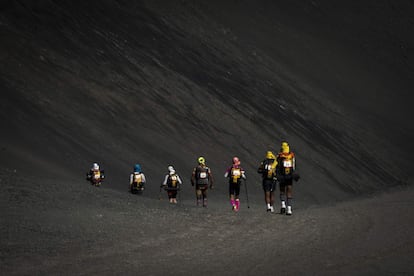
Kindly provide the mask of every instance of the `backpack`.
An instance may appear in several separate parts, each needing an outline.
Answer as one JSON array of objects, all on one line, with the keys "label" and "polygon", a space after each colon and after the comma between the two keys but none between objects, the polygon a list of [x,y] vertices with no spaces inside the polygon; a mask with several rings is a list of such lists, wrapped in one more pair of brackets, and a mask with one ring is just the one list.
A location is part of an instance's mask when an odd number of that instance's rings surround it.
[{"label": "backpack", "polygon": [[101,177],[101,173],[98,169],[97,171],[93,171],[92,178],[92,179],[97,180],[99,180]]},{"label": "backpack", "polygon": [[263,161],[263,169],[262,171],[264,178],[269,179],[273,179],[276,173],[276,167],[278,163],[276,161],[270,162],[271,161],[267,159]]},{"label": "backpack", "polygon": [[142,182],[142,175],[143,174],[139,173],[134,172],[133,179],[133,183],[137,183],[139,186]]},{"label": "backpack", "polygon": [[173,175],[169,175],[169,177],[167,181],[167,186],[170,188],[177,188],[178,184],[178,175],[176,174],[171,174]]}]

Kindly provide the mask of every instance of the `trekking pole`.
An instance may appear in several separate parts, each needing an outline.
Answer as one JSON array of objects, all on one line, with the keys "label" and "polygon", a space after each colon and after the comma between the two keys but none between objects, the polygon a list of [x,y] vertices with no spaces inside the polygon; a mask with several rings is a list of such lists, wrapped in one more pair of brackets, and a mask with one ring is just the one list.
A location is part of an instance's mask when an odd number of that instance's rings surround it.
[{"label": "trekking pole", "polygon": [[159,195],[159,200],[162,200],[161,194],[162,192],[162,185],[160,186]]},{"label": "trekking pole", "polygon": [[247,181],[248,180],[244,179],[245,185],[246,199],[247,207],[250,208],[249,203],[248,194],[247,185]]}]

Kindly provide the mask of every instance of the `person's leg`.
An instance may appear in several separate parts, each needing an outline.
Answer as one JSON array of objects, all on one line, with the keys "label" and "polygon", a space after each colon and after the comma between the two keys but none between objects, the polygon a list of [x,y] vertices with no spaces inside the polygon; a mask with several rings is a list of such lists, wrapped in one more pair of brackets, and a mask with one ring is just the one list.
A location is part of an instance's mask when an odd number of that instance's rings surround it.
[{"label": "person's leg", "polygon": [[208,188],[206,187],[202,189],[203,206],[203,207],[207,207],[207,192]]},{"label": "person's leg", "polygon": [[237,209],[236,208],[235,197],[234,193],[235,194],[234,188],[232,184],[233,183],[229,183],[229,193],[230,203],[232,207],[233,210]]},{"label": "person's leg", "polygon": [[286,185],[286,189],[287,205],[286,214],[288,215],[292,215],[292,183],[288,183],[290,184]]},{"label": "person's leg", "polygon": [[172,199],[172,195],[171,191],[167,191],[168,199],[169,197],[169,201],[171,204],[173,200]]},{"label": "person's leg", "polygon": [[236,210],[237,212],[240,208],[240,201],[239,197],[240,191],[240,182],[238,182],[235,188],[235,197],[234,195],[235,199]]},{"label": "person's leg", "polygon": [[274,192],[276,188],[276,182],[274,181],[273,180],[270,184],[270,193],[269,197],[270,205],[270,212],[274,213]]},{"label": "person's leg", "polygon": [[172,203],[176,204],[177,202],[177,190],[173,190],[175,191],[172,191],[172,196],[171,194],[172,199]]},{"label": "person's leg", "polygon": [[284,182],[280,182],[279,185],[280,194],[280,198],[281,206],[280,213],[283,214],[286,212],[286,184],[285,186]]},{"label": "person's leg", "polygon": [[269,212],[271,210],[271,206],[270,204],[271,200],[271,196],[270,193],[271,187],[269,185],[269,181],[265,180],[263,180],[264,199],[265,199],[266,206],[266,210]]},{"label": "person's leg", "polygon": [[267,210],[267,211],[271,211],[271,192],[269,191],[265,191],[265,199]]},{"label": "person's leg", "polygon": [[200,206],[201,205],[202,197],[202,192],[199,186],[196,186],[196,198],[197,206]]}]

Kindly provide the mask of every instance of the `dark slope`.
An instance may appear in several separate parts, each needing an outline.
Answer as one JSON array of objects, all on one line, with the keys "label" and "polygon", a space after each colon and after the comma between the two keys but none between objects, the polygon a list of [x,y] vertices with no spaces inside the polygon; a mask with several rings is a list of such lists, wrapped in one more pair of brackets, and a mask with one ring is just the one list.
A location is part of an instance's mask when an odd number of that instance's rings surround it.
[{"label": "dark slope", "polygon": [[[410,233],[413,223],[412,189],[398,188],[399,192],[362,200],[345,201],[355,196],[364,196],[400,184],[412,184],[413,118],[410,93],[413,87],[413,5],[408,1],[366,1],[362,4],[346,1],[218,1],[43,1],[1,1],[0,6],[0,269],[4,274],[29,275],[61,274],[230,275],[229,268],[241,275],[307,274],[368,275],[413,274],[413,239]],[[294,217],[270,215],[264,212],[262,193],[256,167],[268,149],[277,151],[282,139],[287,139],[296,153],[302,179],[295,186]],[[250,209],[246,208],[246,196],[242,193],[242,209],[237,215],[229,212],[226,187],[222,174],[234,154],[239,156],[248,172]],[[208,210],[194,208],[194,197],[188,178],[198,155],[205,155],[216,176],[216,190],[211,191]],[[158,200],[159,184],[169,163],[173,163],[185,180],[179,206],[169,206],[165,200]],[[129,172],[135,162],[141,163],[149,179],[148,188],[141,198],[126,193]],[[87,185],[83,174],[95,160],[106,169],[107,181],[100,190]],[[346,201],[338,205],[325,202]]]},{"label": "dark slope", "polygon": [[[333,5],[323,1],[290,4],[265,1],[256,5],[245,3],[203,4],[183,1],[169,2],[130,3],[103,1],[99,3],[58,3],[53,1],[9,2],[1,4],[2,55],[1,80],[1,112],[2,142],[3,164],[21,169],[33,166],[41,176],[64,169],[70,177],[81,174],[92,161],[99,161],[107,169],[109,186],[123,189],[132,163],[140,162],[153,181],[158,183],[162,177],[158,170],[173,162],[181,172],[189,174],[197,156],[204,154],[219,178],[232,155],[240,155],[254,181],[259,181],[254,171],[267,149],[277,150],[282,139],[288,139],[298,155],[298,165],[303,175],[301,201],[317,202],[327,199],[340,199],[347,195],[369,192],[408,181],[408,169],[413,165],[409,153],[413,131],[409,121],[412,114],[408,102],[403,100],[412,86],[412,66],[410,52],[412,23],[408,15],[412,7],[409,3],[388,10],[383,4],[370,3],[362,8],[351,4]],[[389,155],[399,155],[397,159],[390,160]],[[387,40],[390,31],[396,36]],[[385,14],[381,17],[376,14],[378,10]],[[398,42],[405,48],[395,47]]]}]

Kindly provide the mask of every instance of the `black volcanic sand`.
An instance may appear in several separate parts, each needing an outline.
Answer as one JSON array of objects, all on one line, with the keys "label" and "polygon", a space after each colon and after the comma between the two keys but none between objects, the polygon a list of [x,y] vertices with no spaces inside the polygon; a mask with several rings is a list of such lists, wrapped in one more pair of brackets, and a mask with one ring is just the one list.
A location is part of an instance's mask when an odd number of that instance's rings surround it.
[{"label": "black volcanic sand", "polygon": [[212,190],[208,208],[195,207],[192,199],[186,199],[176,205],[170,205],[164,192],[160,201],[104,188],[98,188],[81,183],[65,182],[58,183],[52,179],[47,179],[42,183],[33,183],[30,178],[20,177],[14,172],[1,170],[1,255],[3,275],[88,274],[179,275],[207,274],[226,275],[268,275],[272,273],[287,275],[333,275],[410,275],[414,270],[412,260],[414,239],[412,233],[414,203],[412,199],[414,192],[412,188],[361,200],[350,201],[327,206],[294,210],[294,216],[266,213],[262,204],[252,203],[248,209],[244,199],[239,213],[233,213],[228,202],[219,201]]},{"label": "black volcanic sand", "polygon": [[[0,270],[2,275],[92,274],[171,275],[333,275],[413,275],[413,193],[414,137],[412,99],[414,84],[414,20],[414,4],[409,1],[365,1],[361,3],[321,0],[289,2],[285,1],[132,1],[8,1],[0,2]],[[302,180],[294,184],[293,217],[266,213],[259,175],[255,172],[267,150],[278,151],[280,142],[286,139],[297,156],[297,168]],[[215,189],[209,192],[209,208],[196,208],[189,178],[197,159],[202,154],[215,175]],[[248,175],[248,209],[245,186],[241,188],[242,210],[232,214],[227,196],[228,190],[223,174],[232,157],[238,155]],[[185,182],[177,205],[170,205],[164,193],[159,194],[159,187],[169,164],[173,164]],[[149,180],[143,195],[131,195],[127,190],[130,171],[135,163],[140,163]],[[108,176],[101,188],[89,186],[84,175],[93,162],[99,162]]]}]

